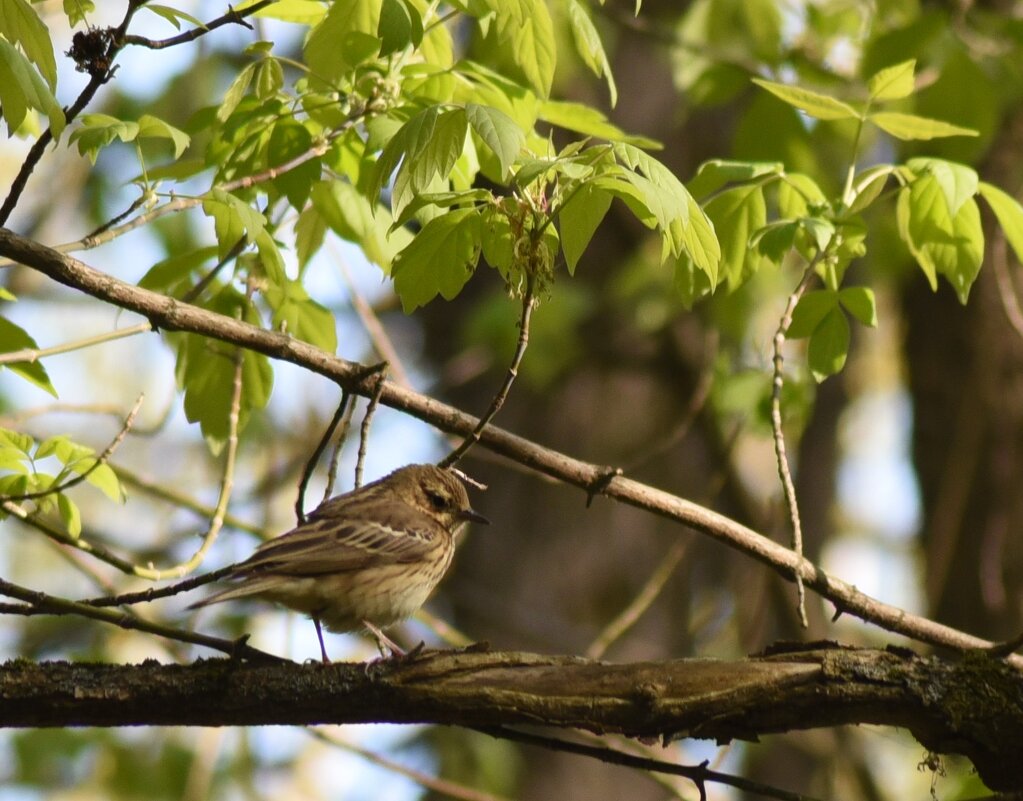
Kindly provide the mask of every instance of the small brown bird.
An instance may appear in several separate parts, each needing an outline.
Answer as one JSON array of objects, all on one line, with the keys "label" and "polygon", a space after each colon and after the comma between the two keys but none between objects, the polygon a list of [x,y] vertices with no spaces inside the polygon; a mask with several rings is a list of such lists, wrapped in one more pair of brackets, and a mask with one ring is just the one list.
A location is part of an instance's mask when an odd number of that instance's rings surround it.
[{"label": "small brown bird", "polygon": [[490,522],[471,508],[465,486],[452,472],[432,465],[407,465],[374,482],[324,502],[301,525],[261,545],[250,558],[235,565],[228,577],[239,583],[197,603],[190,608],[246,597],[265,599],[309,615],[316,626],[323,662],[329,662],[322,639],[321,622],[330,630],[342,632],[365,628],[375,636],[379,645],[401,655],[402,651],[384,635],[382,629],[412,615],[425,601],[448,569],[454,552],[454,534],[464,521]]}]

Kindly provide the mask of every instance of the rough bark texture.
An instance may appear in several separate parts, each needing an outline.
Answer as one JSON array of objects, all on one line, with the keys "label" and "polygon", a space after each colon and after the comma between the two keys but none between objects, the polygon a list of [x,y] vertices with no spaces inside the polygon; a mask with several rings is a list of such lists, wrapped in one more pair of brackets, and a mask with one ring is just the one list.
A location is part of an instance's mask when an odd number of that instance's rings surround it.
[{"label": "rough bark texture", "polygon": [[931,752],[966,754],[991,789],[1020,790],[1023,778],[1023,674],[984,654],[951,662],[902,652],[847,649],[819,643],[813,650],[776,653],[735,662],[700,659],[614,664],[513,652],[428,652],[411,660],[369,663],[255,665],[231,660],[207,660],[188,665],[164,665],[151,660],[139,665],[9,662],[0,668],[0,727],[178,725],[200,726],[353,723],[431,723],[483,727],[530,724],[668,740],[690,737],[725,741],[813,727],[866,723],[905,727]]}]

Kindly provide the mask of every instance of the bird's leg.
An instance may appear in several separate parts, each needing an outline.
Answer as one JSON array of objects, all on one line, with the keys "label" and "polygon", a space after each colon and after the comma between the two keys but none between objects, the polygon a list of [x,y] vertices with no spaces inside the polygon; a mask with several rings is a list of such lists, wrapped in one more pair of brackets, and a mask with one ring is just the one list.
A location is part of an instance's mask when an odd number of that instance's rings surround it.
[{"label": "bird's leg", "polygon": [[332,662],[327,655],[325,648],[319,617],[315,615],[312,615],[312,619],[314,623],[320,647],[322,660],[323,664],[329,664]]},{"label": "bird's leg", "polygon": [[383,633],[381,629],[367,620],[363,620],[361,624],[373,635],[377,642],[378,648],[383,658],[390,656],[405,656],[406,652]]}]

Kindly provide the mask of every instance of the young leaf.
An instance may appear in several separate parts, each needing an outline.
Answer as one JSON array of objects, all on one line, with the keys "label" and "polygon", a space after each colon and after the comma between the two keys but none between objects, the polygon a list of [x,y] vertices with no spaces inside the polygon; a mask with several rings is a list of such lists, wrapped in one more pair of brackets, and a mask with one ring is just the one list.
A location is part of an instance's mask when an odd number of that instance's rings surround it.
[{"label": "young leaf", "polygon": [[762,185],[742,185],[719,194],[706,205],[704,210],[713,223],[721,249],[721,280],[726,281],[730,290],[734,290],[759,268],[761,256],[755,251],[750,249],[749,244],[752,233],[763,227],[766,221],[766,206]]},{"label": "young leaf", "polygon": [[778,175],[784,173],[784,165],[780,162],[744,161],[714,159],[701,163],[696,175],[688,184],[689,193],[698,198],[704,198],[728,183],[737,183],[751,181],[765,176]]},{"label": "young leaf", "polygon": [[36,12],[26,0],[4,0],[0,5],[0,35],[11,43],[19,45],[29,60],[34,63],[45,79],[51,91],[56,88],[57,73],[53,48],[47,28]]},{"label": "young leaf", "polygon": [[46,115],[55,139],[63,132],[66,122],[64,112],[50,88],[39,73],[19,50],[4,38],[0,37],[0,109],[11,133],[17,130],[25,119],[27,108],[33,108]]},{"label": "young leaf", "polygon": [[336,82],[356,66],[374,56],[380,50],[381,40],[376,36],[380,23],[380,3],[372,0],[346,0],[346,2],[332,3],[325,16],[308,36],[305,46],[306,63],[314,74],[326,81]]},{"label": "young leaf", "polygon": [[568,0],[568,11],[569,21],[576,49],[582,60],[598,78],[605,76],[610,94],[610,104],[613,109],[617,102],[617,91],[610,65],[600,37],[588,13],[579,0]]},{"label": "young leaf", "polygon": [[929,140],[935,138],[955,136],[969,136],[974,137],[979,135],[978,131],[954,125],[943,121],[910,114],[895,112],[874,112],[867,117],[875,125],[900,140]]},{"label": "young leaf", "polygon": [[869,79],[867,86],[872,101],[885,101],[899,99],[909,96],[914,90],[915,59],[911,59],[880,70]]},{"label": "young leaf", "polygon": [[401,299],[404,312],[409,313],[433,299],[438,293],[449,300],[457,296],[475,269],[480,254],[481,222],[480,213],[474,208],[454,210],[430,220],[406,247],[396,257],[392,268],[395,290]]},{"label": "young leaf", "polygon": [[803,88],[756,78],[752,78],[753,82],[770,92],[783,101],[815,118],[823,120],[856,119],[860,117],[860,113],[848,104],[826,95]]},{"label": "young leaf", "polygon": [[844,313],[836,306],[824,317],[811,336],[808,349],[808,363],[816,381],[820,382],[829,376],[838,372],[843,368],[847,357],[850,338],[850,328]]},{"label": "young leaf", "polygon": [[611,204],[612,196],[591,184],[583,184],[561,209],[558,216],[561,234],[561,240],[569,273],[574,274],[577,263]]},{"label": "young leaf", "polygon": [[540,96],[545,98],[549,96],[556,64],[556,45],[552,21],[545,0],[482,0],[482,4],[494,12],[494,24],[497,41],[503,52],[521,72],[530,86]]},{"label": "young leaf", "polygon": [[171,140],[174,148],[175,159],[179,158],[190,143],[190,137],[184,132],[164,121],[151,115],[145,114],[139,118],[137,131],[140,138],[162,138]]},{"label": "young leaf", "polygon": [[815,332],[822,322],[835,308],[838,301],[837,293],[831,290],[815,290],[806,293],[801,297],[793,313],[791,322],[787,331],[787,338],[792,339],[798,339],[810,336]]},{"label": "young leaf", "polygon": [[877,327],[876,305],[873,290],[868,287],[859,286],[841,288],[838,293],[838,299],[842,306],[862,324],[871,327]]},{"label": "young leaf", "polygon": [[[21,328],[0,315],[0,353],[8,353],[28,349],[37,349],[38,347],[34,339]],[[49,393],[54,397],[58,397],[45,369],[39,361],[22,361],[9,363],[4,366]]]},{"label": "young leaf", "polygon": [[81,514],[77,506],[64,492],[57,493],[56,499],[59,515],[64,526],[68,534],[72,539],[76,539],[80,536],[82,527]]},{"label": "young leaf", "polygon": [[988,203],[1003,231],[1018,260],[1023,261],[1023,206],[1014,198],[996,186],[986,182],[980,182],[979,191],[981,195]]},{"label": "young leaf", "polygon": [[683,242],[685,251],[696,267],[708,277],[711,289],[717,286],[719,278],[719,267],[721,260],[721,247],[716,234],[713,223],[691,194],[687,199],[689,224],[684,227]]},{"label": "young leaf", "polygon": [[612,142],[624,142],[639,148],[654,149],[661,149],[662,145],[656,141],[645,137],[629,134],[613,124],[598,110],[580,103],[548,100],[538,110],[539,119],[562,128],[589,136],[597,137]]},{"label": "young leaf", "polygon": [[501,165],[502,177],[507,177],[512,164],[518,155],[525,141],[525,133],[509,116],[494,108],[472,103],[465,105],[465,113],[469,123],[477,135],[497,157]]},{"label": "young leaf", "polygon": [[287,280],[282,286],[272,286],[263,293],[273,311],[272,321],[275,328],[283,331],[296,338],[316,346],[330,353],[334,353],[337,347],[336,322],[332,313],[320,304],[311,299],[300,282]]},{"label": "young leaf", "polygon": [[979,180],[975,170],[965,165],[936,158],[920,157],[906,161],[906,166],[916,174],[930,174],[935,178],[946,200],[950,215],[955,216],[965,201],[977,193]]}]

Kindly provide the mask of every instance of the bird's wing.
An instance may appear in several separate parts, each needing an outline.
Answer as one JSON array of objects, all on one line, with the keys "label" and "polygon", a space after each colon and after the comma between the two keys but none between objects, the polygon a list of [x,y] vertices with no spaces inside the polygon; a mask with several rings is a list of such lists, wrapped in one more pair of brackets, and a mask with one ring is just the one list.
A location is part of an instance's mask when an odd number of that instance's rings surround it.
[{"label": "bird's wing", "polygon": [[294,576],[312,576],[398,563],[414,562],[423,559],[433,549],[435,538],[440,534],[436,523],[422,515],[389,515],[381,519],[339,519],[329,514],[314,515],[310,520],[287,533],[265,543],[247,560],[238,565],[237,576],[250,576],[267,573]]}]

